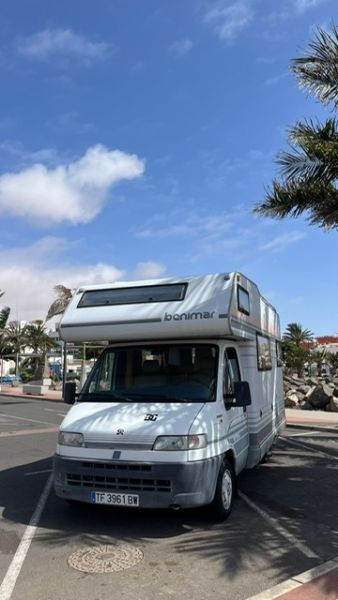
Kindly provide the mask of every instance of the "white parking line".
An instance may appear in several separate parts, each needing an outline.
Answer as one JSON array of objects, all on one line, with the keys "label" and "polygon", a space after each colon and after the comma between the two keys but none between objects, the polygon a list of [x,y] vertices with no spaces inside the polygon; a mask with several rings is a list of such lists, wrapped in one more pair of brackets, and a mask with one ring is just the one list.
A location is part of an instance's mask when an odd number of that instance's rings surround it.
[{"label": "white parking line", "polygon": [[288,434],[286,437],[288,438],[309,436],[310,437],[322,436],[322,432],[314,431],[307,431],[305,432],[300,433],[296,433]]},{"label": "white parking line", "polygon": [[29,524],[26,529],[2,583],[0,587],[0,600],[10,600],[17,580],[31,544],[37,530],[40,518],[46,503],[52,484],[52,476],[50,475],[40,497]]},{"label": "white parking line", "polygon": [[38,423],[42,424],[55,426],[59,424],[56,423],[47,422],[43,421],[34,419],[25,418],[16,416],[17,415],[11,415],[3,413],[0,413],[2,415],[6,417],[9,417],[13,419],[16,419],[25,421]]},{"label": "white parking line", "polygon": [[28,476],[29,476],[45,473],[51,473],[52,471],[52,469],[48,469],[39,471],[28,472],[23,475]]},{"label": "white parking line", "polygon": [[303,448],[325,458],[329,458],[336,461],[338,460],[338,457],[336,457],[330,454],[317,449],[299,441],[291,440],[288,437],[280,436],[280,440],[281,439],[287,443]]},{"label": "white parking line", "polygon": [[271,516],[263,510],[258,506],[242,492],[238,491],[239,497],[252,509],[256,512],[271,526],[283,537],[290,543],[306,556],[310,558],[320,559],[320,557],[303,543],[298,541],[290,532],[278,523],[277,519]]},{"label": "white parking line", "polygon": [[59,410],[61,409],[54,409],[44,408],[45,411],[52,412],[58,415],[62,416],[66,416],[67,413],[60,413]]}]

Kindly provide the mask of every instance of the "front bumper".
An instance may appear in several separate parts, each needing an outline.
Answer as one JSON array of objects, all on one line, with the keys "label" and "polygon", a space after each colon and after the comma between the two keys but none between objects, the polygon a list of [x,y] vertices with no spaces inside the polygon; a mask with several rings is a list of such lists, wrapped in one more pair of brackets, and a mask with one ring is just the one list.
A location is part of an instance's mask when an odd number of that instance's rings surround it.
[{"label": "front bumper", "polygon": [[57,497],[91,503],[91,491],[106,491],[114,493],[139,494],[139,508],[195,507],[210,504],[213,500],[219,468],[222,456],[186,463],[149,463],[102,461],[84,461],[65,458],[55,454],[53,467],[54,481],[54,487]]}]

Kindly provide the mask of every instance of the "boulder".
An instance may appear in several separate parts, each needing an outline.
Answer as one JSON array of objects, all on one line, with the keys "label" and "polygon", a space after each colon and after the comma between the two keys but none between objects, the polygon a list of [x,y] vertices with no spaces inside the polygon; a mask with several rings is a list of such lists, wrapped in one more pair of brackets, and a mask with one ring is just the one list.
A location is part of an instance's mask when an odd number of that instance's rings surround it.
[{"label": "boulder", "polygon": [[313,387],[313,386],[317,386],[318,384],[318,379],[313,377],[306,379],[306,384]]},{"label": "boulder", "polygon": [[284,381],[283,383],[284,387],[284,391],[286,392],[291,390],[292,389],[293,389],[292,385],[287,381]]},{"label": "boulder", "polygon": [[306,401],[302,403],[301,408],[303,410],[314,410],[312,405],[307,401]]},{"label": "boulder", "polygon": [[299,392],[305,395],[310,391],[311,387],[311,386],[304,384],[297,388],[297,393]]},{"label": "boulder", "polygon": [[311,389],[306,395],[306,401],[311,404],[313,408],[318,409],[324,409],[329,402],[333,395],[333,390],[325,384],[321,384],[323,385],[318,385]]},{"label": "boulder", "polygon": [[338,398],[332,397],[327,405],[326,404],[325,410],[329,412],[338,412]]},{"label": "boulder", "polygon": [[285,407],[288,408],[294,408],[298,407],[299,400],[297,394],[293,393],[290,393],[286,396],[285,401]]}]

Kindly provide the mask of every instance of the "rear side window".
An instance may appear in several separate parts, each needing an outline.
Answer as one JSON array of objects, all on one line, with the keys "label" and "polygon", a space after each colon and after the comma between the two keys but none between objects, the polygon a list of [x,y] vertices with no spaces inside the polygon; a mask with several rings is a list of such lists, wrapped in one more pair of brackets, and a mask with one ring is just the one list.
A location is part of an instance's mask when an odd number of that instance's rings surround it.
[{"label": "rear side window", "polygon": [[257,333],[257,362],[259,371],[270,370],[272,369],[272,365],[271,348],[270,339],[266,336]]},{"label": "rear side window", "polygon": [[276,359],[277,367],[281,367],[283,363],[282,362],[282,352],[281,343],[280,341],[276,341]]}]

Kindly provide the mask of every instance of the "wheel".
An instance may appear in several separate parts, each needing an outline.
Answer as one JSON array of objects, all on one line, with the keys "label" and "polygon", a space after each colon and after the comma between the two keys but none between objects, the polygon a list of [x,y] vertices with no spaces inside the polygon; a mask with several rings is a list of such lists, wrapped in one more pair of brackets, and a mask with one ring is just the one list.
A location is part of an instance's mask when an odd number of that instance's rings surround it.
[{"label": "wheel", "polygon": [[217,481],[214,499],[210,507],[211,509],[213,518],[219,521],[223,521],[227,519],[231,512],[235,493],[236,479],[233,467],[229,460],[225,458],[220,468]]}]

